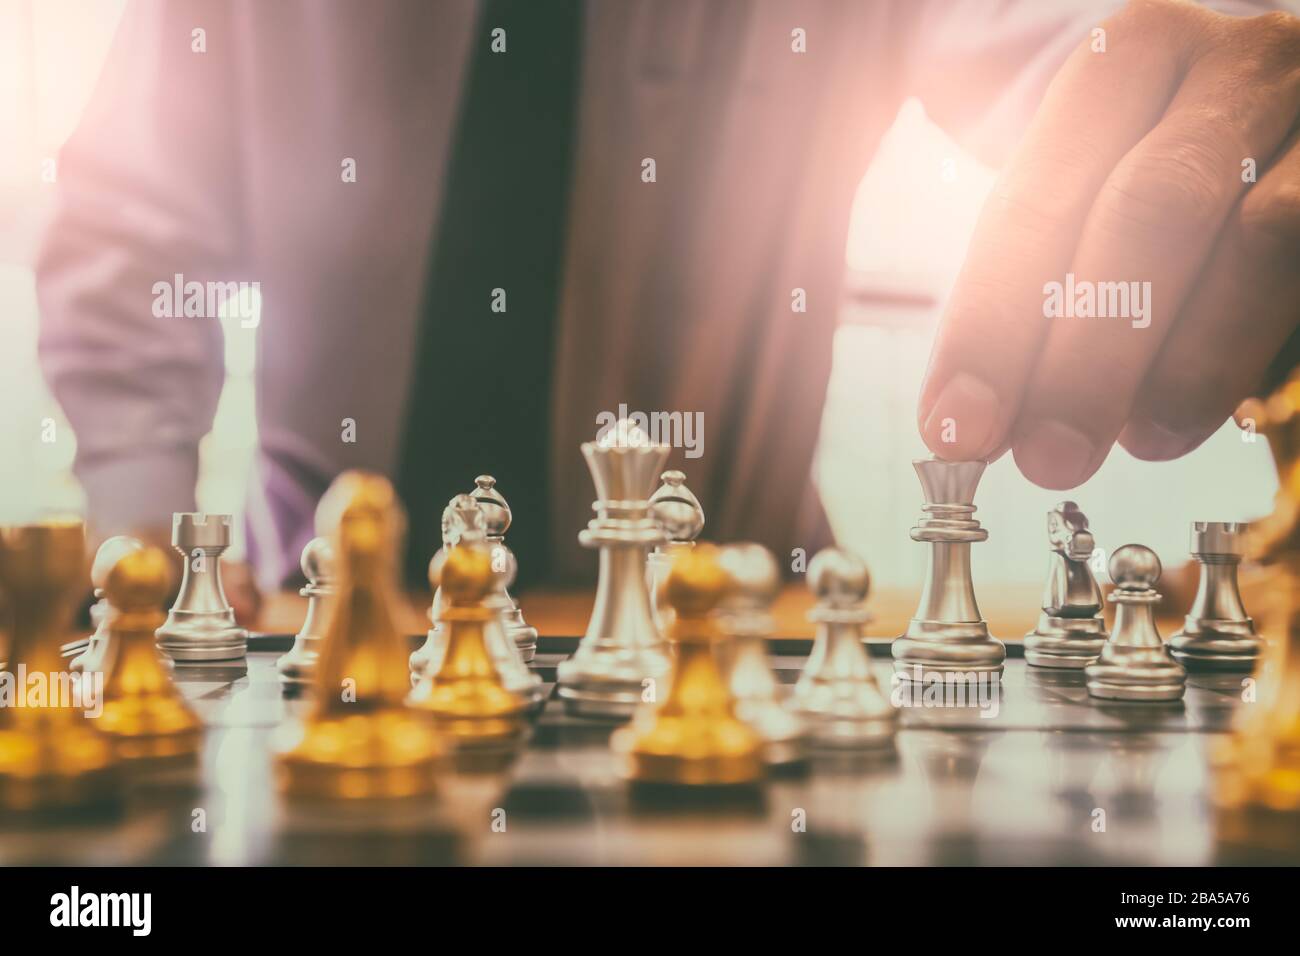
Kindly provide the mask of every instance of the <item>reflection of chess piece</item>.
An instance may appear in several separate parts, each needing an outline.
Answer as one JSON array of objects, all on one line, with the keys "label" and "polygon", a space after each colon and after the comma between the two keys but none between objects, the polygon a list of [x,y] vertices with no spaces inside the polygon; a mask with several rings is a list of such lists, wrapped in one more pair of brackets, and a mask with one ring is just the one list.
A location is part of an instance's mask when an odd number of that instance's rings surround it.
[{"label": "reflection of chess piece", "polygon": [[[515,556],[506,546],[504,535],[512,523],[512,514],[508,504],[496,486],[495,479],[487,474],[475,478],[476,488],[470,495],[477,503],[484,516],[488,548],[494,550],[494,564],[500,565],[508,561],[515,564]],[[497,597],[504,629],[516,645],[521,660],[525,663],[532,660],[536,652],[538,631],[526,623],[519,605],[510,595],[508,589],[517,574],[517,564],[509,575],[509,584],[498,574],[499,592]]]},{"label": "reflection of chess piece", "polygon": [[[486,516],[476,499],[469,495],[455,495],[444,509],[441,521],[442,548],[433,557],[430,567],[441,562],[446,552],[455,547],[463,540],[474,543],[487,543]],[[431,625],[424,644],[410,655],[409,662],[413,687],[422,678],[437,671],[446,648],[445,634],[441,621],[442,595],[436,584],[429,614]]]},{"label": "reflection of chess piece", "polygon": [[582,450],[597,491],[596,516],[578,536],[582,545],[600,550],[598,587],[590,622],[576,652],[557,667],[558,694],[570,712],[582,715],[623,718],[631,715],[649,686],[665,676],[670,666],[667,649],[653,619],[646,582],[647,551],[666,539],[660,524],[650,516],[648,499],[670,451],[667,446],[651,444],[643,431],[624,418],[595,442],[583,443]]},{"label": "reflection of chess piece", "polygon": [[69,670],[75,672],[86,671],[90,672],[103,670],[103,663],[108,640],[107,620],[109,607],[103,593],[103,587],[109,573],[121,557],[130,552],[143,549],[142,542],[132,537],[123,535],[108,538],[99,546],[91,568],[91,580],[97,602],[90,610],[95,629],[84,651],[72,659],[68,665]]},{"label": "reflection of chess piece", "polygon": [[330,535],[337,573],[335,604],[320,650],[312,711],[302,726],[292,729],[276,760],[280,786],[290,797],[356,799],[419,796],[434,790],[443,750],[431,721],[404,704],[410,688],[404,640],[395,627],[392,611],[399,603],[395,588],[397,547],[404,529],[402,513],[389,482],[381,476],[351,470],[337,477],[317,508],[317,532]]},{"label": "reflection of chess piece", "polygon": [[1237,582],[1237,568],[1244,554],[1246,525],[1238,523],[1214,522],[1193,522],[1191,528],[1191,552],[1201,566],[1200,581],[1194,604],[1187,614],[1183,629],[1172,636],[1169,642],[1173,657],[1190,670],[1251,671],[1254,667],[1264,645],[1243,605]]},{"label": "reflection of chess piece", "polygon": [[165,618],[162,609],[170,587],[168,557],[157,548],[127,551],[108,572],[103,589],[109,603],[108,628],[110,637],[105,660],[108,677],[103,692],[103,710],[98,727],[115,741],[119,753],[124,759],[162,762],[195,761],[202,742],[203,726],[174,684],[170,670],[155,645],[154,634]]},{"label": "reflection of chess piece", "polygon": [[766,762],[772,765],[783,765],[801,760],[805,728],[788,707],[783,690],[768,661],[766,641],[774,632],[770,607],[780,588],[780,572],[773,555],[759,543],[742,543],[724,546],[718,559],[733,584],[719,611],[719,625],[729,640],[726,656],[729,686],[736,701],[736,714],[757,731],[764,741]]},{"label": "reflection of chess piece", "polygon": [[227,600],[221,583],[220,566],[221,555],[231,544],[232,520],[231,515],[176,513],[173,517],[172,545],[186,559],[179,593],[165,623],[158,629],[157,640],[160,650],[177,662],[228,660],[243,658],[246,652],[247,632],[236,624],[234,612]]},{"label": "reflection of chess piece", "polygon": [[[0,586],[11,621],[8,669],[18,691],[13,705],[0,707],[0,810],[21,812],[91,806],[111,801],[117,793],[116,759],[111,742],[85,713],[93,702],[76,699],[73,683],[65,672],[60,646],[76,594],[84,586],[84,527],[76,520],[46,522],[30,526],[0,528]],[[26,698],[27,678],[43,674],[49,691],[41,700]],[[63,690],[72,692],[73,700],[64,699]]]},{"label": "reflection of chess piece", "polygon": [[1248,415],[1267,438],[1280,479],[1272,514],[1250,526],[1246,548],[1251,558],[1271,567],[1279,614],[1270,625],[1276,635],[1264,652],[1255,702],[1241,706],[1233,734],[1216,756],[1219,767],[1215,798],[1221,809],[1220,830],[1226,840],[1241,840],[1256,846],[1287,846],[1292,860],[1298,845],[1295,813],[1300,812],[1300,375],[1295,375],[1264,403],[1257,403]]},{"label": "reflection of chess piece", "polygon": [[334,556],[328,537],[315,537],[305,546],[301,556],[301,569],[308,583],[298,592],[309,600],[303,623],[289,652],[279,658],[276,665],[281,683],[288,689],[297,689],[313,682],[330,603],[334,594]]},{"label": "reflection of chess piece", "polygon": [[650,514],[663,528],[668,540],[656,546],[647,559],[647,584],[656,625],[661,633],[666,633],[671,621],[671,610],[658,604],[657,594],[677,554],[692,548],[704,525],[705,519],[702,507],[696,497],[685,484],[685,475],[681,471],[669,470],[661,475],[662,485],[650,497]]},{"label": "reflection of chess piece", "polygon": [[842,750],[892,750],[899,713],[877,684],[863,640],[863,627],[872,617],[864,605],[871,584],[865,563],[846,551],[830,548],[817,553],[808,568],[808,584],[818,601],[808,617],[818,624],[817,636],[804,670],[795,686],[790,705],[807,726],[809,745],[819,749]]},{"label": "reflection of chess piece", "polygon": [[488,599],[498,585],[487,546],[477,542],[460,545],[446,552],[431,566],[430,581],[443,590],[441,614],[445,627],[446,647],[438,671],[420,682],[410,695],[411,705],[432,715],[439,729],[457,753],[508,750],[518,742],[526,728],[524,716],[529,702],[506,686],[487,645],[486,628],[500,612]]},{"label": "reflection of chess piece", "polygon": [[716,546],[706,545],[678,555],[663,586],[662,596],[676,613],[670,636],[676,652],[665,698],[640,710],[630,724],[616,732],[610,743],[626,758],[629,779],[644,783],[715,786],[758,782],[763,773],[763,742],[757,733],[735,715],[735,701],[719,667],[713,646],[723,637],[712,615],[731,584],[720,563]]},{"label": "reflection of chess piece", "polygon": [[1109,572],[1115,588],[1109,597],[1117,606],[1114,628],[1098,659],[1084,668],[1090,696],[1111,700],[1159,702],[1179,701],[1185,692],[1186,671],[1169,653],[1156,627],[1153,607],[1161,598],[1155,587],[1162,571],[1159,559],[1152,550],[1142,545],[1130,544],[1114,550],[1109,563]]},{"label": "reflection of chess piece", "polygon": [[1086,517],[1074,502],[1065,501],[1048,513],[1048,536],[1052,550],[1040,617],[1036,629],[1025,636],[1025,658],[1030,665],[1054,668],[1077,669],[1084,667],[1099,655],[1107,637],[1102,609],[1102,596],[1089,565],[1095,543]]},{"label": "reflection of chess piece", "polygon": [[924,678],[929,672],[990,673],[1002,674],[1005,646],[989,634],[975,599],[970,564],[970,544],[986,540],[988,534],[974,517],[973,495],[987,463],[982,461],[953,462],[932,458],[912,462],[921,482],[926,503],[922,508],[926,515],[910,533],[913,540],[929,543],[926,577],[917,611],[903,636],[893,641],[892,650],[896,671],[903,679]]}]

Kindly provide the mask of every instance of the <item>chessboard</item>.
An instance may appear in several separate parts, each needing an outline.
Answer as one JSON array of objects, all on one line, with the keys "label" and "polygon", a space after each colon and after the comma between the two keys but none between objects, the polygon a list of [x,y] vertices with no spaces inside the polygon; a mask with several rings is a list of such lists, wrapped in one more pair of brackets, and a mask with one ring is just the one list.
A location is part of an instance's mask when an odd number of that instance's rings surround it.
[{"label": "chessboard", "polygon": [[[555,667],[578,646],[576,637],[542,637],[532,666],[550,690],[526,744],[509,767],[482,774],[449,774],[439,798],[419,808],[290,806],[276,792],[272,757],[281,735],[311,707],[307,699],[286,697],[276,675],[275,660],[293,644],[289,635],[253,634],[246,660],[177,665],[175,682],[208,728],[199,768],[136,788],[123,807],[103,815],[0,833],[0,864],[29,863],[131,865],[407,864],[556,865],[1197,865],[1221,862],[1269,862],[1268,857],[1226,855],[1208,798],[1211,748],[1229,728],[1242,697],[1242,678],[1190,678],[1185,700],[1171,705],[1103,704],[1089,699],[1080,675],[1028,667],[1013,642],[998,692],[963,707],[927,706],[924,694],[912,695],[902,709],[894,753],[873,758],[816,757],[805,767],[772,776],[756,796],[645,798],[624,782],[608,737],[617,724],[570,715],[554,692]],[[769,641],[770,660],[782,683],[793,684],[811,647],[807,639]],[[892,688],[888,640],[866,642],[882,688]]]}]

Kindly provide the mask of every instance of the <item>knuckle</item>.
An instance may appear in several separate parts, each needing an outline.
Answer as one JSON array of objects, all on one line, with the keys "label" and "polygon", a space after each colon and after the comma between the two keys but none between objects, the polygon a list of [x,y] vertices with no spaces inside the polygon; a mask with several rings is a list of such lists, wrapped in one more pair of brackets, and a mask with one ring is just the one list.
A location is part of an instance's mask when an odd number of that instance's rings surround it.
[{"label": "knuckle", "polygon": [[1228,132],[1222,124],[1196,124],[1183,125],[1177,134],[1170,135],[1121,164],[1107,183],[1104,207],[1112,225],[1121,229],[1137,227],[1141,230],[1164,230],[1171,226],[1193,229],[1209,226],[1221,218],[1223,205],[1236,187],[1233,177],[1237,161],[1232,156],[1237,134]]},{"label": "knuckle", "polygon": [[1300,182],[1293,181],[1271,188],[1256,186],[1237,207],[1232,228],[1247,255],[1266,260],[1294,260],[1300,251]]}]

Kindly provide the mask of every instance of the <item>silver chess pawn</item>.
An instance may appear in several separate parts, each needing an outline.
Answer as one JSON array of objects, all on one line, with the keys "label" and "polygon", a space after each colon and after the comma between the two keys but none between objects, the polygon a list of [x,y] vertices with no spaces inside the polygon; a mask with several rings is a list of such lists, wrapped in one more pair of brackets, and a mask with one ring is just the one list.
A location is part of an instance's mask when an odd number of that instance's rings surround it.
[{"label": "silver chess pawn", "polygon": [[484,628],[485,643],[506,688],[520,695],[533,707],[540,707],[545,701],[546,693],[540,675],[528,667],[516,636],[511,633],[510,624],[518,610],[508,594],[508,588],[514,582],[517,571],[517,563],[512,551],[501,542],[491,546],[492,567],[499,581],[498,589],[484,602],[487,606],[495,608],[498,613]]},{"label": "silver chess pawn", "polygon": [[807,569],[808,585],[818,600],[808,617],[818,625],[816,639],[805,667],[794,688],[790,708],[806,723],[810,748],[831,750],[871,750],[892,748],[898,720],[898,712],[876,682],[863,640],[863,627],[872,617],[864,605],[871,584],[867,568],[860,559],[846,551],[830,548],[817,553]]},{"label": "silver chess pawn", "polygon": [[109,574],[121,558],[130,553],[143,549],[143,544],[134,537],[119,535],[107,539],[98,547],[91,569],[91,580],[97,602],[90,611],[95,630],[83,651],[69,662],[69,671],[91,673],[103,670],[110,634],[108,623],[110,608],[103,591]]},{"label": "silver chess pawn", "polygon": [[[497,481],[490,475],[480,475],[475,480],[476,488],[469,495],[477,501],[485,517],[485,528],[488,548],[505,547],[504,536],[512,521],[512,514],[508,504],[495,486]],[[527,624],[517,602],[509,595],[508,585],[502,584],[500,599],[505,630],[516,643],[522,661],[527,662],[532,660],[536,654],[538,631]],[[507,547],[506,551],[512,563],[516,560]]]},{"label": "silver chess pawn", "polygon": [[988,533],[973,516],[976,509],[972,501],[986,461],[952,462],[934,458],[912,461],[925,496],[924,517],[910,533],[911,539],[929,544],[925,581],[917,610],[905,633],[891,644],[896,671],[903,679],[924,679],[927,672],[978,674],[1001,674],[1006,652],[1002,642],[990,636],[976,601],[971,574],[970,544],[986,540]]},{"label": "silver chess pawn", "polygon": [[665,445],[651,444],[644,432],[625,418],[595,441],[580,446],[596,487],[595,517],[578,536],[584,546],[599,549],[599,576],[595,602],[588,628],[575,653],[557,667],[558,693],[570,712],[582,715],[628,719],[648,691],[669,672],[670,659],[667,645],[654,623],[646,581],[647,551],[667,540],[660,524],[650,514],[649,498],[671,450]]},{"label": "silver chess pawn", "polygon": [[651,516],[662,525],[668,540],[654,548],[648,557],[647,580],[653,615],[660,633],[665,633],[672,622],[672,608],[658,606],[658,591],[678,554],[692,548],[705,523],[705,516],[700,502],[685,484],[685,474],[677,470],[668,470],[661,475],[662,484],[649,499]]},{"label": "silver chess pawn", "polygon": [[334,594],[335,569],[333,549],[327,537],[317,537],[309,541],[302,552],[300,565],[308,583],[298,592],[309,600],[304,621],[291,649],[277,661],[277,669],[281,683],[287,688],[300,688],[313,683],[328,617],[329,605]]},{"label": "silver chess pawn", "polygon": [[1156,627],[1153,607],[1161,598],[1154,586],[1158,581],[1162,570],[1160,561],[1152,549],[1131,543],[1118,549],[1110,556],[1109,573],[1115,587],[1108,599],[1118,605],[1113,630],[1098,659],[1085,668],[1087,690],[1092,697],[1113,700],[1160,702],[1181,700],[1185,691],[1186,671],[1169,653]]},{"label": "silver chess pawn", "polygon": [[1048,537],[1052,550],[1041,612],[1036,628],[1023,639],[1027,664],[1047,668],[1080,669],[1097,658],[1107,640],[1101,592],[1089,565],[1096,545],[1087,520],[1074,502],[1064,501],[1047,514]]},{"label": "silver chess pawn", "polygon": [[227,600],[221,583],[220,566],[221,554],[230,546],[233,520],[230,515],[193,513],[175,513],[173,517],[172,546],[184,556],[185,562],[179,594],[163,625],[156,632],[158,649],[177,662],[223,661],[243,658],[246,652],[247,632],[236,623],[234,612]]},{"label": "silver chess pawn", "polygon": [[[442,553],[458,545],[462,540],[482,543],[486,543],[486,517],[475,499],[468,495],[456,495],[444,509],[441,520],[442,548],[432,558],[430,568],[440,563]],[[436,673],[440,666],[446,649],[446,642],[441,619],[442,603],[440,586],[435,589],[429,614],[431,625],[424,644],[410,655],[408,661],[413,685],[426,676]]]},{"label": "silver chess pawn", "polygon": [[1237,568],[1245,552],[1246,523],[1193,522],[1191,526],[1191,553],[1201,565],[1200,581],[1194,602],[1186,617],[1183,628],[1169,639],[1172,656],[1189,671],[1250,671],[1254,669],[1264,645],[1243,605],[1237,582]]},{"label": "silver chess pawn", "polygon": [[732,581],[733,589],[718,610],[720,628],[728,640],[725,653],[728,680],[735,703],[735,714],[758,732],[764,743],[764,760],[774,766],[794,763],[802,759],[805,726],[786,704],[784,689],[774,674],[768,659],[766,642],[775,627],[769,610],[780,588],[780,572],[774,556],[764,546],[754,543],[740,543],[722,547],[719,562]]}]

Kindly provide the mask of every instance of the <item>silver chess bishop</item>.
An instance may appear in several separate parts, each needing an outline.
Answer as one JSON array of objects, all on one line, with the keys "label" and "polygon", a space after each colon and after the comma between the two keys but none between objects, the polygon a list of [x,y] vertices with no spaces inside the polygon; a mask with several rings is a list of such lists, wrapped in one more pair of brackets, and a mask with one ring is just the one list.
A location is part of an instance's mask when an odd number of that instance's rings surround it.
[{"label": "silver chess bishop", "polygon": [[927,673],[942,672],[1001,674],[1006,651],[1002,642],[990,636],[976,601],[971,574],[970,544],[986,540],[988,533],[973,516],[976,509],[973,502],[976,487],[987,465],[986,461],[953,462],[932,458],[913,461],[925,497],[924,516],[910,533],[911,539],[929,544],[925,581],[917,610],[905,633],[892,643],[895,670],[903,679],[924,679]]},{"label": "silver chess bishop", "polygon": [[172,546],[184,556],[185,562],[179,594],[164,623],[156,632],[157,646],[163,653],[178,663],[242,659],[246,654],[247,632],[236,623],[235,615],[224,594],[220,571],[221,556],[231,543],[233,518],[227,514],[177,513],[173,515]]},{"label": "silver chess bishop", "polygon": [[298,592],[309,600],[304,621],[291,649],[277,661],[277,670],[281,683],[288,689],[297,689],[313,683],[332,600],[335,593],[335,565],[332,545],[327,537],[315,537],[305,546],[301,556],[301,569],[308,583]]},{"label": "silver chess bishop", "polygon": [[669,650],[653,619],[647,585],[647,552],[667,539],[661,525],[650,514],[649,498],[670,452],[669,446],[651,443],[645,433],[632,422],[623,418],[596,441],[583,443],[581,449],[596,488],[595,517],[578,536],[583,546],[599,549],[599,575],[595,602],[587,630],[574,654],[557,667],[558,692],[568,711],[579,715],[627,719],[647,694],[663,691],[655,685],[669,673]]},{"label": "silver chess bishop", "polygon": [[658,589],[666,578],[673,562],[680,553],[691,549],[704,526],[705,516],[701,504],[685,483],[685,474],[677,470],[668,470],[661,475],[662,484],[649,499],[651,516],[662,525],[668,540],[654,548],[648,558],[647,581],[655,622],[661,634],[665,634],[673,619],[671,607],[661,607],[658,600]]},{"label": "silver chess bishop", "polygon": [[797,762],[804,757],[803,744],[807,729],[789,707],[783,687],[774,673],[768,659],[767,639],[773,635],[774,624],[770,609],[780,587],[780,572],[774,556],[762,545],[755,543],[737,543],[721,548],[719,562],[732,582],[731,590],[718,610],[720,628],[727,639],[724,650],[727,677],[734,700],[736,715],[758,732],[764,743],[764,759],[769,765],[782,766]]},{"label": "silver chess bishop", "polygon": [[1098,659],[1085,668],[1087,690],[1091,696],[1103,699],[1126,701],[1165,702],[1181,700],[1185,691],[1186,671],[1169,653],[1156,627],[1154,609],[1161,595],[1154,589],[1162,570],[1159,559],[1152,550],[1142,545],[1130,544],[1117,549],[1111,556],[1109,572],[1115,587],[1108,599],[1118,605],[1113,630]]},{"label": "silver chess bishop", "polygon": [[818,553],[808,565],[807,583],[818,600],[808,617],[817,624],[817,636],[805,667],[794,688],[790,708],[806,723],[808,746],[818,750],[876,750],[893,748],[899,713],[878,685],[863,640],[863,629],[872,617],[864,604],[870,588],[870,577],[865,564],[853,554],[830,547]]},{"label": "silver chess bishop", "polygon": [[1213,522],[1193,522],[1191,526],[1191,553],[1201,566],[1199,585],[1193,605],[1186,616],[1183,628],[1170,638],[1169,644],[1173,657],[1190,671],[1232,671],[1247,672],[1253,670],[1265,646],[1243,604],[1237,582],[1237,568],[1245,553],[1245,538],[1248,527],[1245,523]]},{"label": "silver chess bishop", "polygon": [[[489,475],[480,475],[475,480],[476,487],[470,494],[477,502],[484,515],[487,545],[494,553],[494,564],[499,560],[515,562],[514,556],[505,545],[505,535],[512,522],[512,515],[509,505],[496,487],[496,479]],[[521,660],[526,663],[534,658],[536,652],[538,631],[526,623],[519,605],[509,594],[508,584],[503,583],[495,601],[502,607],[503,626],[518,648]],[[510,583],[514,579],[516,571],[510,575]],[[503,553],[496,553],[497,548],[505,549]]]},{"label": "silver chess bishop", "polygon": [[1101,592],[1089,565],[1096,545],[1086,517],[1074,502],[1064,501],[1047,514],[1048,538],[1052,550],[1049,560],[1049,572],[1037,625],[1024,639],[1025,658],[1029,665],[1049,668],[1080,669],[1097,658],[1107,638]]},{"label": "silver chess bishop", "polygon": [[83,651],[69,662],[69,671],[91,673],[102,671],[110,638],[109,617],[110,608],[103,591],[109,574],[121,558],[132,552],[142,550],[144,545],[134,537],[119,535],[107,539],[98,547],[91,569],[91,580],[97,602],[91,609],[91,618],[96,628]]}]

